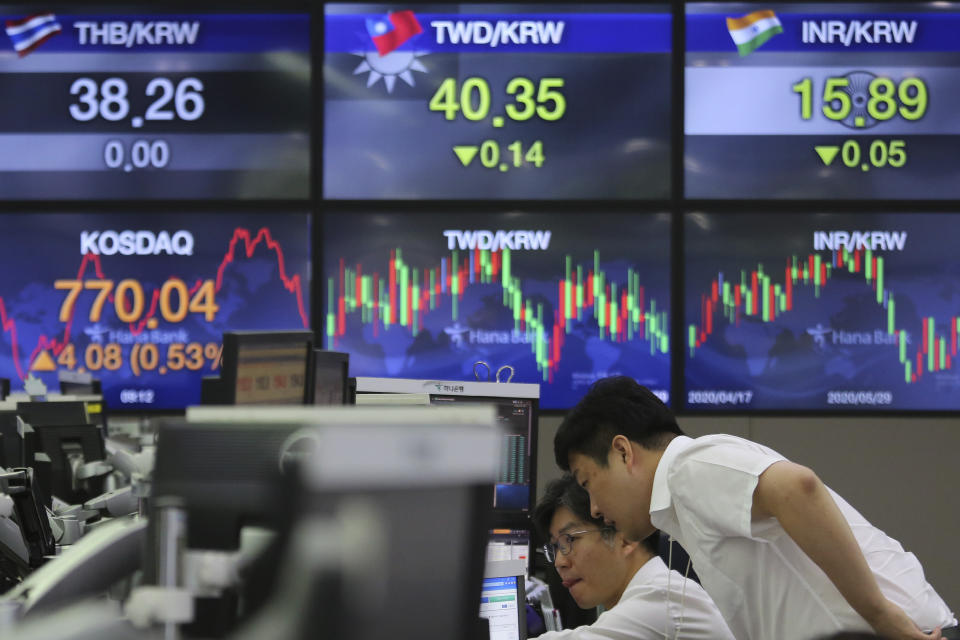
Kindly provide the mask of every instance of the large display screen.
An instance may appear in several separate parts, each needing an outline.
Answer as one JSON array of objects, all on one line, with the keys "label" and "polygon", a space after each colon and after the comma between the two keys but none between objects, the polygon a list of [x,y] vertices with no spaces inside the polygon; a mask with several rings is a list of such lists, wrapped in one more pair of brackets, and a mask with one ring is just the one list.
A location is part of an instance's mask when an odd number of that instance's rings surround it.
[{"label": "large display screen", "polygon": [[67,13],[28,13],[0,6],[5,32],[0,38],[0,193],[4,199],[292,199],[309,197],[310,133],[310,20],[306,14],[158,14],[146,6],[136,12],[89,13],[78,7]]},{"label": "large display screen", "polygon": [[960,117],[954,97],[960,96],[960,2],[847,4],[830,2],[817,4],[695,3],[686,4],[685,121],[685,195],[690,198],[825,199],[952,199],[960,197],[960,181],[955,179],[960,161]]},{"label": "large display screen", "polygon": [[435,4],[390,8],[386,5],[326,4],[324,76],[324,197],[338,199],[665,199],[670,197],[671,55],[671,18],[668,5],[585,4]]},{"label": "large display screen", "polygon": [[201,376],[218,374],[222,335],[227,330],[309,329],[309,217],[305,214],[202,214],[160,213],[148,221],[132,212],[113,214],[0,214],[0,321],[0,376],[12,379],[16,390],[30,374],[42,379],[50,389],[57,389],[57,371],[86,371],[101,379],[106,402],[113,409],[174,409],[200,403]]},{"label": "large display screen", "polygon": [[[344,213],[325,216],[323,257],[326,288],[326,348],[350,353],[350,375],[473,380],[475,367],[485,381],[485,361],[493,380],[499,368],[511,365],[517,372],[512,382],[541,383],[540,408],[572,407],[596,379],[615,374],[631,375],[669,401],[670,363],[670,219],[668,214],[554,213],[468,213],[451,211],[432,214]],[[509,370],[502,370],[500,380],[507,381]]]},{"label": "large display screen", "polygon": [[960,310],[960,262],[954,240],[960,232],[960,214],[793,214],[779,213],[729,215],[693,213],[685,217],[686,408],[742,411],[752,409],[893,410],[960,410],[960,378],[957,374],[957,338]]}]

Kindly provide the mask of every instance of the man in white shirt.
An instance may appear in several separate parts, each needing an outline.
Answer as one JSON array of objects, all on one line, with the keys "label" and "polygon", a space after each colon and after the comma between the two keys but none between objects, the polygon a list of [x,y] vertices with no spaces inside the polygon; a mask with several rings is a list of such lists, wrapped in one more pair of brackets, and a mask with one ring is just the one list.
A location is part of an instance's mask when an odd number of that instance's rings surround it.
[{"label": "man in white shirt", "polygon": [[[657,528],[673,536],[690,554],[702,584],[718,606],[734,635],[741,640],[804,640],[840,630],[873,630],[891,640],[955,638],[957,620],[926,580],[917,558],[873,526],[807,469],[758,444],[731,436],[707,436],[694,440],[683,435],[669,409],[648,390],[626,376],[600,380],[565,418],[554,441],[557,464],[572,472],[591,497],[591,514],[622,531],[626,539],[641,540]],[[942,637],[941,628],[952,628]]]},{"label": "man in white shirt", "polygon": [[586,609],[601,605],[606,609],[593,624],[568,630],[549,632],[537,637],[542,640],[734,640],[715,605],[697,583],[668,568],[656,553],[655,542],[631,542],[589,513],[589,497],[571,476],[565,476],[548,484],[544,497],[537,505],[533,514],[534,522],[550,543],[545,547],[548,560],[553,562],[566,588],[580,607]]}]

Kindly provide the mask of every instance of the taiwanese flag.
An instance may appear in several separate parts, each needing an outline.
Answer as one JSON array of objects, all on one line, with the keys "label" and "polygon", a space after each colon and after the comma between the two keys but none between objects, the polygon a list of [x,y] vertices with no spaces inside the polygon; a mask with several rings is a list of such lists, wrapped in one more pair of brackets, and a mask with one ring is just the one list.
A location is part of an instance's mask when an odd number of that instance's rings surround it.
[{"label": "taiwanese flag", "polygon": [[398,11],[378,19],[367,19],[366,23],[368,31],[381,57],[391,53],[413,37],[422,33],[422,28],[412,11]]}]

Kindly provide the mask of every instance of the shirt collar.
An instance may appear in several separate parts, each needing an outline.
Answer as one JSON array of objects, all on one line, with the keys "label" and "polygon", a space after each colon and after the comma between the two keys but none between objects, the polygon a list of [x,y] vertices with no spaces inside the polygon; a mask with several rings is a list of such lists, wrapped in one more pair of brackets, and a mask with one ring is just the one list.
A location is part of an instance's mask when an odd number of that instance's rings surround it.
[{"label": "shirt collar", "polygon": [[666,569],[666,565],[658,555],[653,555],[635,574],[629,584],[642,584],[651,583],[657,574],[662,572]]},{"label": "shirt collar", "polygon": [[655,472],[650,501],[650,513],[667,509],[671,506],[672,500],[668,485],[667,476],[670,467],[677,456],[693,444],[693,439],[687,436],[677,436],[666,447]]},{"label": "shirt collar", "polygon": [[659,556],[653,555],[641,568],[637,570],[625,588],[623,593],[617,603],[618,605],[622,602],[628,591],[635,587],[653,583],[657,575],[667,571],[666,565]]}]

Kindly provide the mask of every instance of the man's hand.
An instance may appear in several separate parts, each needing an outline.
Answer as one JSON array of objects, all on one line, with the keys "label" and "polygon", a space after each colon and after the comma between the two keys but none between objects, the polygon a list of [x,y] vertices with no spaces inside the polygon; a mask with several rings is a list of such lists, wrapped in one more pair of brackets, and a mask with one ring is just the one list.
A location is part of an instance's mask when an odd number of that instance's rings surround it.
[{"label": "man's hand", "polygon": [[942,636],[940,628],[935,629],[931,634],[925,634],[919,629],[900,607],[887,600],[887,606],[874,620],[867,620],[878,634],[890,640],[941,640]]}]

